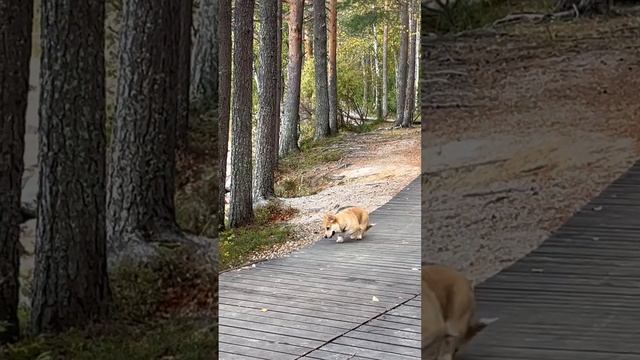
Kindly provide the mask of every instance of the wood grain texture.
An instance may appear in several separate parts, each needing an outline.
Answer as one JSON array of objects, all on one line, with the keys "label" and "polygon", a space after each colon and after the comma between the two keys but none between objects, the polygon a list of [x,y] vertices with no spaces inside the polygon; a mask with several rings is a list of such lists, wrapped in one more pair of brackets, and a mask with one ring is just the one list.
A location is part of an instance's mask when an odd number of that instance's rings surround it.
[{"label": "wood grain texture", "polygon": [[420,183],[417,179],[386,204],[371,214],[371,221],[376,224],[362,241],[347,241],[341,244],[335,243],[335,239],[323,239],[311,247],[295,252],[288,257],[260,263],[254,267],[225,273],[220,275],[220,359],[382,359],[419,360],[419,325],[420,209]]},{"label": "wood grain texture", "polygon": [[640,347],[637,328],[640,323],[640,268],[637,263],[640,249],[640,161],[581,209],[538,248],[522,259],[477,287],[477,294],[480,315],[500,318],[476,338],[462,355],[461,360],[535,360],[563,360],[640,359]]}]

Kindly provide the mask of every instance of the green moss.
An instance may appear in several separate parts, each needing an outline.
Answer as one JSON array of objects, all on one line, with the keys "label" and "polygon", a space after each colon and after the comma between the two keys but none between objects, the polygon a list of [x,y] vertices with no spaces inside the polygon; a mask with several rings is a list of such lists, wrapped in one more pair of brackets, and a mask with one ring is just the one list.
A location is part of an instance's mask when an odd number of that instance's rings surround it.
[{"label": "green moss", "polygon": [[258,252],[267,250],[278,244],[284,243],[289,239],[291,232],[289,226],[281,224],[269,224],[271,225],[253,226],[228,230],[221,233],[219,245],[220,257],[220,270],[226,270],[245,265],[251,261],[254,254]]}]

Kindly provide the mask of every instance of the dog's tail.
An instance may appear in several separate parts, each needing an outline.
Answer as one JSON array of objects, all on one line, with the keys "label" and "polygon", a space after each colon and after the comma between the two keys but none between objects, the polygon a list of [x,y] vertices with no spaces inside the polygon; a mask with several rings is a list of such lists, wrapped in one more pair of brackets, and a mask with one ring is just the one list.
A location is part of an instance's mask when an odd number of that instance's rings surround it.
[{"label": "dog's tail", "polygon": [[371,223],[370,225],[369,223],[366,229],[367,231],[376,225],[375,223]]}]

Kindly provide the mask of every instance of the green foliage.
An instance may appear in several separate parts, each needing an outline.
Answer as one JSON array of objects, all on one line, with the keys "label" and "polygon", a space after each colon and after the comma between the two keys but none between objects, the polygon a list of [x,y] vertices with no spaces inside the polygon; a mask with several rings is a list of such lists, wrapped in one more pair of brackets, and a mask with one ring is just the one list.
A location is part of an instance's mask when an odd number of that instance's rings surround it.
[{"label": "green foliage", "polygon": [[244,265],[252,261],[255,254],[269,249],[276,245],[287,241],[290,236],[290,228],[282,224],[271,224],[260,226],[252,226],[243,228],[228,230],[221,233],[219,249],[220,253],[220,270],[226,270]]},{"label": "green foliage", "polygon": [[315,101],[315,74],[313,58],[305,58],[301,75],[301,101],[312,105]]},{"label": "green foliage", "polygon": [[[24,332],[22,341],[0,349],[0,359],[52,359],[104,360],[111,359],[144,360],[170,357],[174,359],[209,359],[217,350],[217,330],[210,318],[199,320],[184,316],[178,317],[172,306],[177,303],[175,296],[176,292],[190,301],[196,297],[196,293],[205,292],[212,295],[216,284],[213,269],[205,258],[187,249],[178,248],[161,250],[156,258],[144,264],[123,263],[109,275],[113,296],[113,312],[111,321],[71,330],[54,336],[32,337],[27,336],[29,312],[28,308],[20,307],[18,315]],[[209,284],[205,289],[200,284]]]},{"label": "green foliage", "polygon": [[152,267],[145,266],[139,267],[133,264],[124,264],[111,274],[111,284],[116,314],[123,319],[137,321],[143,320],[154,315],[159,308],[161,303],[163,290],[162,285],[162,274],[157,274]]},{"label": "green foliage", "polygon": [[16,360],[60,360],[64,359],[83,360],[106,360],[123,359],[132,360],[165,359],[195,360],[212,358],[217,351],[217,325],[186,318],[172,318],[168,320],[161,320],[142,325],[107,324],[94,326],[81,330],[75,329],[54,337],[40,337],[28,338],[18,343],[0,349],[0,358]]},{"label": "green foliage", "polygon": [[301,142],[301,152],[289,156],[280,160],[275,189],[277,196],[286,198],[312,195],[323,189],[328,182],[324,174],[319,174],[317,168],[325,164],[336,162],[342,159],[344,155],[343,149],[338,146],[343,134],[336,136],[316,141],[309,137],[304,138]]}]

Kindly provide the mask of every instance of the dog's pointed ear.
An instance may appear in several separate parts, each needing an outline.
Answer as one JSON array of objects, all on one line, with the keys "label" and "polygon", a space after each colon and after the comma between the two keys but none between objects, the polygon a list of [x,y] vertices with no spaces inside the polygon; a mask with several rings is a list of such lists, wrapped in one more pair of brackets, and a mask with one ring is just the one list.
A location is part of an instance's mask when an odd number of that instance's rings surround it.
[{"label": "dog's pointed ear", "polygon": [[327,220],[331,221],[335,221],[336,217],[334,214],[329,213],[325,215],[327,219]]}]

